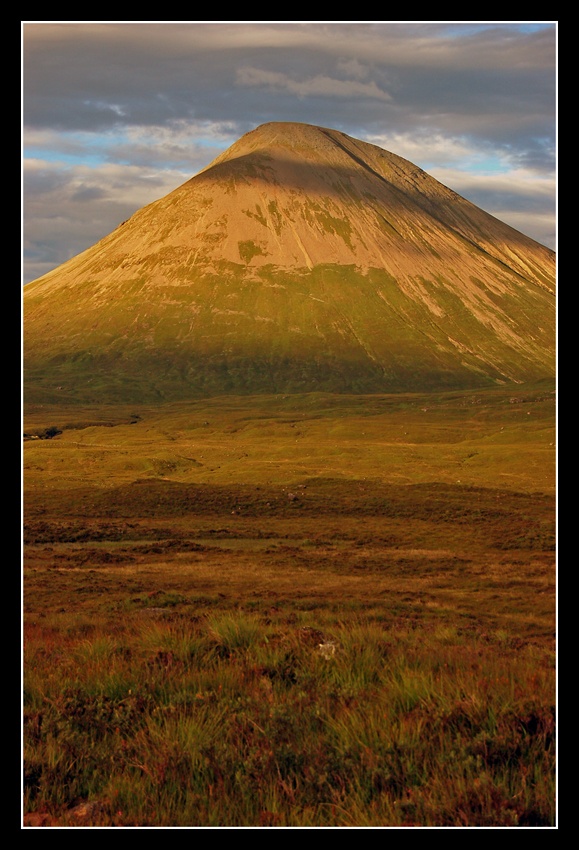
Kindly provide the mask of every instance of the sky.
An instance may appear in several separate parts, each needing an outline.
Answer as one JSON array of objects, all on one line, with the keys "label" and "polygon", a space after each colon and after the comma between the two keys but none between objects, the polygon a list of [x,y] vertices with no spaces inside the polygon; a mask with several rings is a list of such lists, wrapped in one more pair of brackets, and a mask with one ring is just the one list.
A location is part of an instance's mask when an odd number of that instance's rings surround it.
[{"label": "sky", "polygon": [[557,55],[558,22],[70,22],[22,21],[22,277],[26,284],[96,243],[137,210],[183,184],[246,132],[268,121],[297,121],[335,129],[406,158],[475,204],[552,249],[556,249]]}]

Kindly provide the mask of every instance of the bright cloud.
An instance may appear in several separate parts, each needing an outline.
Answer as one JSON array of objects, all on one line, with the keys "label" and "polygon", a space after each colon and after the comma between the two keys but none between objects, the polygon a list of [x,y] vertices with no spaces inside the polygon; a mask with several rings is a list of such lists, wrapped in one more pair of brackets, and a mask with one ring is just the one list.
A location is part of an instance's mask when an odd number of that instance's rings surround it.
[{"label": "bright cloud", "polygon": [[302,80],[293,79],[289,75],[277,72],[266,71],[251,67],[242,67],[236,74],[236,85],[250,87],[263,87],[273,90],[284,90],[299,97],[320,96],[349,98],[356,97],[374,98],[380,100],[390,101],[392,97],[386,92],[381,90],[374,81],[366,83],[355,80],[341,80],[324,75],[320,75]]}]

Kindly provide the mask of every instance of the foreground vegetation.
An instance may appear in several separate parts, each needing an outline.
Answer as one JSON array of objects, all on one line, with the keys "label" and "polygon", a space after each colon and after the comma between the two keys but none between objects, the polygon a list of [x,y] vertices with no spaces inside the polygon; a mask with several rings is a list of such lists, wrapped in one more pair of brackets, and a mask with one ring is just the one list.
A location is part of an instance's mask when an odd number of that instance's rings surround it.
[{"label": "foreground vegetation", "polygon": [[[24,430],[44,437],[25,444],[24,675],[24,824],[32,826],[552,826],[556,823],[555,766],[554,521],[553,400],[541,387],[511,403],[508,393],[404,399],[278,399],[263,407],[247,400],[212,402],[202,408],[115,412],[100,424],[92,411],[33,410]],[[450,457],[460,462],[460,482],[449,466]]]}]

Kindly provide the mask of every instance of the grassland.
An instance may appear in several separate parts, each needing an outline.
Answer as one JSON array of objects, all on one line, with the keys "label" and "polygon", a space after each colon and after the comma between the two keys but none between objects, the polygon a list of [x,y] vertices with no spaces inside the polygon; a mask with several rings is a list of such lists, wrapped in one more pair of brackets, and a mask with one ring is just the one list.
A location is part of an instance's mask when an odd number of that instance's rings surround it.
[{"label": "grassland", "polygon": [[556,822],[555,739],[555,407],[553,386],[418,395],[227,397],[154,406],[30,406],[24,418],[24,825],[70,826],[247,826],[255,827],[554,826]]}]

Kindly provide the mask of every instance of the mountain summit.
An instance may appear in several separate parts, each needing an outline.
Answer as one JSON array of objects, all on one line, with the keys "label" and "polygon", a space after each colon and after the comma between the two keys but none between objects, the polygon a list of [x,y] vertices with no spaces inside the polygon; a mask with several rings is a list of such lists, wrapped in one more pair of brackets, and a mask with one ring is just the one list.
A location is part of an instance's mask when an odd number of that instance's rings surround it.
[{"label": "mountain summit", "polygon": [[476,387],[553,377],[555,349],[555,253],[473,205],[403,158],[334,130],[304,124],[275,122],[250,131],[193,178],[163,198],[141,209],[100,242],[24,288],[25,387],[30,397],[90,401],[177,399],[205,394],[310,391],[387,392]]}]

